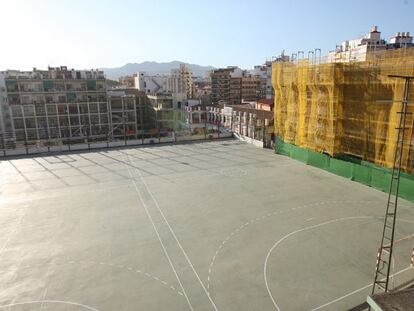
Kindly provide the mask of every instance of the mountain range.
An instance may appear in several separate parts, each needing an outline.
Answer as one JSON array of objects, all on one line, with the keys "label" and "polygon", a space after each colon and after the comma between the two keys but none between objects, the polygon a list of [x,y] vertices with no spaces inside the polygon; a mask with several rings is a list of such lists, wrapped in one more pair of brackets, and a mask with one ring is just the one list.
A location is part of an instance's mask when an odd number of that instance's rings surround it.
[{"label": "mountain range", "polygon": [[[143,71],[150,75],[163,74],[169,74],[171,69],[179,68],[179,64],[184,64],[184,62],[179,61],[163,62],[158,63],[158,62],[147,61],[140,63],[129,63],[121,67],[109,68],[99,68],[104,71],[108,79],[117,80],[119,79],[119,77],[130,75]],[[189,64],[185,63],[190,69],[194,76],[199,76],[204,77],[209,70],[215,69],[215,67],[209,66],[203,66],[195,64]]]}]

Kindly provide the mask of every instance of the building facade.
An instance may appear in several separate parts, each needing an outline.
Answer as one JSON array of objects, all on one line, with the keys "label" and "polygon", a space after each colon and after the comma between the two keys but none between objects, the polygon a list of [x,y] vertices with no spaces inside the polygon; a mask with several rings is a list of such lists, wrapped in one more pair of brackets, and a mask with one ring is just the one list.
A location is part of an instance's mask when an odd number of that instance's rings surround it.
[{"label": "building facade", "polygon": [[389,43],[381,38],[381,32],[379,31],[377,26],[373,26],[368,34],[361,38],[345,41],[340,45],[338,45],[334,51],[330,51],[328,55],[327,62],[353,62],[351,61],[361,62],[366,61],[368,53],[378,52],[389,49],[394,49],[412,47],[413,45],[413,38],[409,32],[399,32],[390,38]]},{"label": "building facade", "polygon": [[154,94],[166,92],[168,88],[167,86],[168,82],[168,76],[158,75],[150,75],[145,72],[138,72],[134,78],[135,82],[134,87],[141,91],[145,92],[147,94]]},{"label": "building facade", "polygon": [[[169,75],[150,75],[144,72],[140,72],[133,76],[134,82],[134,87],[148,94],[161,94],[165,93],[178,94],[184,94],[186,98],[193,98],[193,82],[192,73],[188,66],[184,64],[180,64],[180,67],[177,69],[172,69]],[[126,83],[129,81],[127,79]]]},{"label": "building facade", "polygon": [[111,123],[110,135],[108,135],[108,139],[117,140],[143,139],[151,136],[150,133],[150,129],[156,128],[155,121],[155,112],[149,100],[144,92],[131,88],[118,89],[112,89],[108,91],[109,114]]},{"label": "building facade", "polygon": [[81,140],[86,136],[96,139],[105,139],[110,127],[105,79],[103,71],[93,70],[73,70],[63,66],[46,70],[19,71],[9,70],[0,73],[0,128],[2,132],[1,144],[3,148],[14,148],[19,145],[38,145],[44,142],[51,144],[60,144],[73,140]]},{"label": "building facade", "polygon": [[168,77],[167,84],[167,91],[176,94],[185,94],[186,98],[193,98],[193,84],[192,73],[190,69],[184,64],[180,64],[180,68],[171,70],[170,76]]},{"label": "building facade", "polygon": [[211,96],[212,104],[217,105],[221,101],[230,102],[230,83],[231,73],[233,73],[237,67],[227,67],[229,68],[224,68],[213,70],[211,73]]},{"label": "building facade", "polygon": [[228,67],[228,68],[213,70],[211,74],[212,86],[212,91],[211,96],[213,104],[228,104],[235,105],[240,104],[244,101],[255,101],[262,98],[266,98],[266,86],[268,82],[266,76],[267,72],[266,70],[260,74],[234,67]]}]

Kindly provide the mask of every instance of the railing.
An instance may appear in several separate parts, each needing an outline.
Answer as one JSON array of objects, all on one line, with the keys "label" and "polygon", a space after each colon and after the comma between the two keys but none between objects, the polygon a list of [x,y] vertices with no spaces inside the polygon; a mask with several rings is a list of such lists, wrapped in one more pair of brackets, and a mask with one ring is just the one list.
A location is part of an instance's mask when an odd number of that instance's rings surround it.
[{"label": "railing", "polygon": [[109,125],[103,125],[102,128],[106,127],[107,131],[99,130],[98,126],[82,126],[66,127],[59,129],[55,128],[49,129],[49,133],[55,131],[54,133],[68,133],[69,135],[55,138],[39,139],[39,130],[44,130],[44,133],[48,133],[47,129],[35,129],[26,131],[23,138],[17,139],[16,134],[10,133],[0,133],[0,157],[13,157],[17,156],[43,154],[81,150],[89,150],[118,147],[147,145],[184,142],[191,141],[209,140],[223,138],[228,138],[232,137],[232,132],[226,129],[207,125],[207,127],[195,129],[183,129],[175,131],[166,129],[153,128],[142,130],[124,130],[124,126],[132,126],[136,123],[121,123],[111,130]]}]

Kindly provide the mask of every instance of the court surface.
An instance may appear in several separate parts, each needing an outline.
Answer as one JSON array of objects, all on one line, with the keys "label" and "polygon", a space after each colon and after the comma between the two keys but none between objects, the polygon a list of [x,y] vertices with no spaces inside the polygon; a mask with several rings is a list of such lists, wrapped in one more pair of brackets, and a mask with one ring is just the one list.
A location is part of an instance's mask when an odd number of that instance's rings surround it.
[{"label": "court surface", "polygon": [[[70,310],[128,311],[137,310],[346,310],[364,302],[370,290],[387,194],[282,156],[233,140],[222,140],[209,142],[117,149],[5,160],[0,163],[0,310]],[[398,284],[414,277],[414,270],[409,265],[413,245],[414,223],[414,204],[401,200],[396,237],[398,241],[395,252],[394,283]]]}]

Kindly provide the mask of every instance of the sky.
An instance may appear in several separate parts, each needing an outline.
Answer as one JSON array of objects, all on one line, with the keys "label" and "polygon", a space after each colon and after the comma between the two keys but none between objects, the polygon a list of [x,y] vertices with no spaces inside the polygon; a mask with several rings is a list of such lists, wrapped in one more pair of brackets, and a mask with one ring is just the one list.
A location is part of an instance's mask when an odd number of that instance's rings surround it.
[{"label": "sky", "polygon": [[250,68],[280,54],[283,49],[289,54],[302,50],[306,52],[321,47],[323,55],[343,41],[360,37],[367,33],[372,25],[377,25],[387,41],[395,32],[409,31],[414,34],[414,0],[349,0],[345,1],[329,0],[312,0],[306,1],[282,0],[145,0],[0,0],[0,70],[13,69],[27,70],[64,65],[76,69],[111,67],[118,67],[130,63],[149,61],[165,62],[177,60],[189,63],[219,67],[234,65],[244,68]]}]

